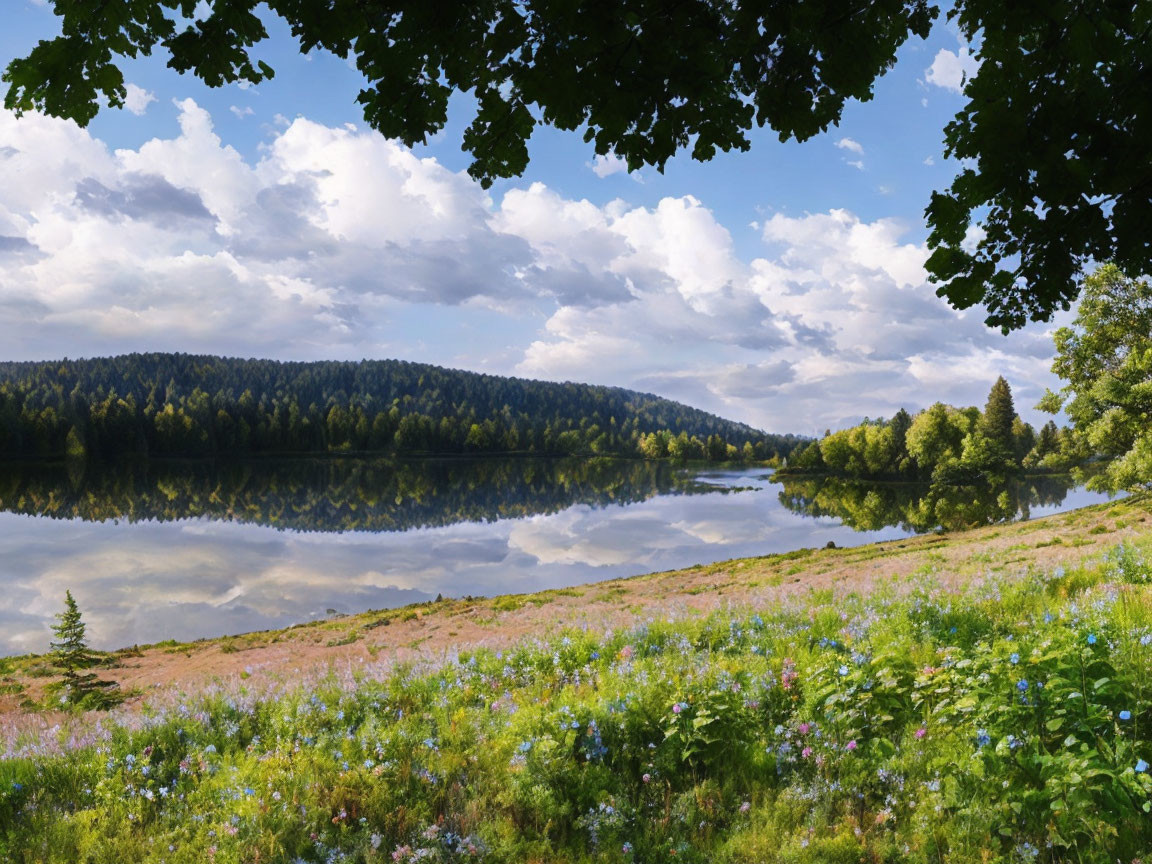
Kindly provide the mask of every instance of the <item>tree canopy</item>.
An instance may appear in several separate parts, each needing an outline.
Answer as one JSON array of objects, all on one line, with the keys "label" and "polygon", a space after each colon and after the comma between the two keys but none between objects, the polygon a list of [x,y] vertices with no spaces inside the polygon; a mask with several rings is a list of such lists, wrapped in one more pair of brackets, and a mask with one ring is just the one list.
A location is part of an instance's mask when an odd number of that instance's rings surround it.
[{"label": "tree canopy", "polygon": [[929,481],[944,484],[1002,484],[1022,471],[1065,471],[1084,462],[1089,454],[1070,430],[1060,430],[1051,422],[1039,434],[1016,413],[1009,383],[1000,376],[992,387],[983,413],[976,407],[957,408],[938,402],[912,417],[903,408],[890,420],[866,420],[857,426],[828,433],[788,458],[787,473],[819,473],[854,479],[895,479]]},{"label": "tree canopy", "polygon": [[[649,164],[661,169],[681,149],[704,161],[720,150],[747,150],[753,125],[802,141],[838,124],[847,100],[870,100],[876,79],[895,65],[897,49],[911,36],[926,37],[940,10],[927,0],[882,0],[861,4],[814,0],[654,2],[650,0],[494,0],[424,3],[403,0],[218,0],[208,5],[189,0],[49,0],[62,23],[62,33],[8,65],[5,105],[18,112],[37,110],[88,124],[102,105],[122,106],[127,93],[119,61],[164,50],[170,67],[214,85],[267,80],[275,71],[252,52],[268,34],[261,14],[283,17],[303,52],[321,48],[354,62],[367,81],[358,98],[369,126],[411,145],[444,128],[451,94],[471,93],[477,112],[462,141],[474,159],[469,172],[483,184],[522,173],[529,160],[527,140],[540,123],[583,134],[600,154],[616,153],[633,169]],[[934,193],[927,208],[929,272],[940,293],[959,309],[984,303],[989,324],[1008,331],[1067,307],[1079,292],[1082,269],[1092,261],[1111,260],[1128,273],[1152,271],[1152,166],[1143,150],[1152,130],[1152,108],[1144,84],[1152,70],[1152,4],[1104,0],[1007,3],[990,0],[959,0],[947,11],[982,65],[965,87],[967,103],[944,131],[945,154],[961,160],[962,169],[947,191]]]},{"label": "tree canopy", "polygon": [[1152,285],[1145,281],[1126,278],[1114,265],[1105,265],[1086,280],[1085,291],[1073,326],[1059,329],[1055,335],[1057,354],[1052,370],[1067,383],[1058,394],[1049,392],[1038,407],[1055,413],[1063,407],[1076,432],[1092,450],[1109,459],[1102,472],[1090,479],[1090,485],[1106,489],[1146,487],[1152,485]]}]

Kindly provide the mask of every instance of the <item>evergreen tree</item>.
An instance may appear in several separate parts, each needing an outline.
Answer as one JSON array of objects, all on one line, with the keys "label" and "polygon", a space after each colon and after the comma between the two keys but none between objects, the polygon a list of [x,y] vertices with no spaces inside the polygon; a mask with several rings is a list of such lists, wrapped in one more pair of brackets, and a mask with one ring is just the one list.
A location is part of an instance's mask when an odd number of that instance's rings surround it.
[{"label": "evergreen tree", "polygon": [[981,428],[987,438],[996,445],[1003,448],[1006,454],[1014,453],[1013,423],[1016,417],[1010,386],[1001,375],[991,389],[981,421]]},{"label": "evergreen tree", "polygon": [[83,622],[79,608],[69,589],[66,593],[65,610],[57,615],[58,623],[52,627],[57,640],[51,643],[52,658],[63,679],[59,685],[64,691],[64,701],[74,704],[89,701],[92,694],[100,694],[103,702],[105,691],[117,686],[112,682],[100,680],[95,673],[88,671],[98,662],[98,658],[89,650],[85,637],[86,626]]},{"label": "evergreen tree", "polygon": [[889,424],[892,432],[895,449],[894,468],[901,473],[906,473],[911,467],[907,446],[907,434],[912,425],[913,419],[903,407],[893,416]]}]

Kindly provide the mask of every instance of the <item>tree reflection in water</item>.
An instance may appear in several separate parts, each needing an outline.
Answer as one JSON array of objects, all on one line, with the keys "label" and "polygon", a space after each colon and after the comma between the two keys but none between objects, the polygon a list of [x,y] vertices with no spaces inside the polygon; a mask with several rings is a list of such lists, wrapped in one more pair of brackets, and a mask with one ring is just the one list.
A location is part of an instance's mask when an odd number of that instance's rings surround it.
[{"label": "tree reflection in water", "polygon": [[389,532],[554,513],[580,503],[599,507],[640,502],[659,495],[726,491],[666,462],[611,459],[480,458],[476,459],[377,460],[335,458],[282,461],[204,462],[147,461],[112,465],[4,465],[0,473],[0,511],[62,519],[148,521],[166,522],[197,518],[259,524],[283,529],[323,532]]},{"label": "tree reflection in water", "polygon": [[904,530],[921,533],[939,529],[956,530],[1018,519],[1028,519],[1032,507],[1060,505],[1076,483],[1066,475],[1044,475],[1025,477],[1002,485],[978,484],[959,486],[933,484],[883,483],[856,481],[832,477],[789,477],[776,480],[783,485],[778,499],[791,512],[812,517],[832,517],[859,531],[872,531],[896,525]]}]

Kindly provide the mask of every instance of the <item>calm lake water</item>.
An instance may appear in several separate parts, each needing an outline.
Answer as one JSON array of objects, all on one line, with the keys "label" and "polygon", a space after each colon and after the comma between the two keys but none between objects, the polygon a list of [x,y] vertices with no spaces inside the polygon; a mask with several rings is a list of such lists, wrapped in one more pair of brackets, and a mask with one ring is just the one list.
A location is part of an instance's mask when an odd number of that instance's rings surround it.
[{"label": "calm lake water", "polygon": [[231,464],[150,463],[108,470],[0,465],[0,655],[46,650],[65,590],[71,589],[83,610],[91,643],[100,648],[231,634],[447,596],[526,592],[824,544],[855,545],[929,530],[1049,514],[1106,500],[1055,477],[998,490],[972,488],[932,492],[910,485],[869,485],[810,479],[774,483],[765,468],[697,471],[638,461],[516,459],[389,461],[317,460]]}]

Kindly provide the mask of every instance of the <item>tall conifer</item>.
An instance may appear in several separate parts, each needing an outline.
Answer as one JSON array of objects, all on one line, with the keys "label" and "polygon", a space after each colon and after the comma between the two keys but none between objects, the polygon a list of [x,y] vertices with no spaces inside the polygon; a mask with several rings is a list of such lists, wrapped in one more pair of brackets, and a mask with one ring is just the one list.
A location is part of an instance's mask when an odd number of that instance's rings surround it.
[{"label": "tall conifer", "polygon": [[1001,375],[991,389],[981,421],[982,430],[988,439],[1004,448],[1005,452],[1009,454],[1014,452],[1013,424],[1016,414],[1010,387],[1007,381]]}]

